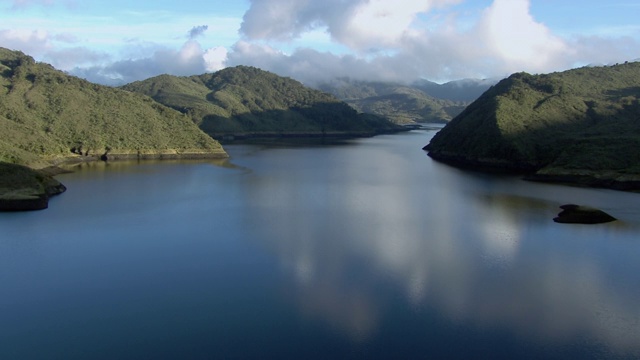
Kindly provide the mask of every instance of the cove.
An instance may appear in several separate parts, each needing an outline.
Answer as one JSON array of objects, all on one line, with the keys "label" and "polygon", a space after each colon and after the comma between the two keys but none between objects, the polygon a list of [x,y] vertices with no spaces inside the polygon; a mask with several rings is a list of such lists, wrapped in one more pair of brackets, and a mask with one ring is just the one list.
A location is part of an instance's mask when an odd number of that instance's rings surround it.
[{"label": "cove", "polygon": [[[229,160],[90,163],[58,178],[69,190],[50,200],[49,209],[34,213],[0,213],[0,358],[5,359],[343,358],[526,359],[632,359],[640,356],[640,194],[527,182],[517,177],[463,171],[432,161],[421,148],[436,131],[425,130],[308,146],[273,142],[226,146]],[[619,220],[597,225],[558,224],[551,221],[566,202],[598,207]]]}]

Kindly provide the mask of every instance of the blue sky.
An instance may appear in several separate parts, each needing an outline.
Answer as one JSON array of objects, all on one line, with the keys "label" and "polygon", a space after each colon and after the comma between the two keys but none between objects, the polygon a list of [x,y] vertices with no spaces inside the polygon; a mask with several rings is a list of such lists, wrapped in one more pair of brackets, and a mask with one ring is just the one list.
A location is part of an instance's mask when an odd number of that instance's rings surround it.
[{"label": "blue sky", "polygon": [[544,73],[590,64],[609,64],[640,59],[640,1],[496,0],[333,0],[157,1],[0,0],[0,46],[21,51],[70,73],[99,83],[115,85],[143,79],[163,73],[190,75],[216,71],[227,66],[252,65],[311,84],[339,77],[373,80],[411,81],[420,78],[443,81],[465,78],[489,78],[502,77],[517,71]]}]

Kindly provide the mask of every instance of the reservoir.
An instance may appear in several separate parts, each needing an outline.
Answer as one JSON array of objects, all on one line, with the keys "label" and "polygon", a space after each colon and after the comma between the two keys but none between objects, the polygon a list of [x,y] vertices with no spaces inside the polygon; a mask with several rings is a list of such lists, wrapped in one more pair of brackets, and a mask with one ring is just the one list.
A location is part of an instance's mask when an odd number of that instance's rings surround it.
[{"label": "reservoir", "polygon": [[[467,172],[433,161],[421,150],[436,130],[420,130],[401,134],[310,145],[285,144],[276,142],[224,146],[231,158],[218,161],[186,161],[90,163],[57,178],[69,188],[65,194],[52,198],[46,211],[0,214],[0,359],[221,359],[225,358],[276,359],[640,359],[640,194],[528,182],[512,176]],[[620,220],[598,225],[556,224],[552,220],[566,202],[598,207]]]}]

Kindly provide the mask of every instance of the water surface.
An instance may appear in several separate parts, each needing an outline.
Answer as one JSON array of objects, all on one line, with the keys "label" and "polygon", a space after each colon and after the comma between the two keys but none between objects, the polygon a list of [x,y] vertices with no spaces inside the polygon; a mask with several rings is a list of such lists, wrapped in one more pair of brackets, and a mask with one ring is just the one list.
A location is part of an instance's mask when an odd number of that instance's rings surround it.
[{"label": "water surface", "polygon": [[[232,158],[215,162],[92,163],[59,178],[69,191],[51,200],[49,209],[38,212],[0,214],[0,359],[325,358],[408,358],[577,359],[640,358],[640,194],[525,182],[515,177],[464,172],[433,161],[421,150],[434,131],[414,131],[410,133],[311,146],[266,144],[225,146]],[[597,226],[557,224],[551,221],[565,202],[597,206],[621,220]]]}]

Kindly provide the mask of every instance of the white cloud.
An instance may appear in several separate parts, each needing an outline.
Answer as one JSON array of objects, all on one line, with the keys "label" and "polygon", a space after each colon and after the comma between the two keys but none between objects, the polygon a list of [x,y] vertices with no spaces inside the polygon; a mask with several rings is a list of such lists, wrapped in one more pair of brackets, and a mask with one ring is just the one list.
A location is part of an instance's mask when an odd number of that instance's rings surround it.
[{"label": "white cloud", "polygon": [[392,1],[384,0],[372,0],[358,4],[354,9],[350,18],[345,19],[344,23],[332,28],[332,33],[340,42],[358,50],[382,47],[395,49],[400,45],[400,41],[410,30],[412,25],[418,14],[428,12],[435,5],[439,3],[455,3],[459,1],[448,1],[442,0],[438,2],[433,1],[396,0]]},{"label": "white cloud", "polygon": [[0,31],[0,45],[9,49],[22,51],[32,56],[40,56],[47,52],[51,47],[51,40],[48,32],[35,30],[36,31],[14,30],[5,29]]},{"label": "white cloud", "polygon": [[477,30],[485,38],[481,39],[492,55],[504,62],[506,71],[518,71],[518,69],[526,69],[530,71],[545,71],[554,67],[554,63],[569,53],[569,49],[563,40],[553,35],[549,29],[542,24],[535,21],[529,13],[529,0],[497,0],[486,10]]},{"label": "white cloud", "polygon": [[205,62],[205,67],[207,72],[213,72],[224,69],[228,54],[228,50],[226,48],[220,46],[205,50],[203,57]]},{"label": "white cloud", "polygon": [[[496,0],[472,19],[467,16],[462,19],[456,17],[455,6],[459,1],[446,0],[430,1],[351,0],[347,1],[330,0],[322,3],[322,8],[318,9],[317,2],[288,0],[253,0],[241,29],[254,44],[243,43],[229,54],[228,65],[250,64],[310,83],[337,76],[348,76],[359,79],[409,81],[422,77],[438,81],[442,81],[468,77],[502,77],[518,71],[537,73],[564,70],[580,64],[591,58],[604,63],[616,62],[625,57],[632,59],[640,56],[638,41],[631,38],[603,38],[599,37],[566,39],[555,35],[547,26],[535,20],[530,14],[530,0]],[[324,29],[333,39],[350,48],[351,52],[342,53],[314,51],[308,48],[299,48],[288,55],[277,51],[279,39],[292,40],[317,29]],[[439,14],[432,14],[437,6]],[[262,40],[257,46],[255,40]]]},{"label": "white cloud", "polygon": [[244,16],[241,31],[251,40],[292,40],[307,32],[320,28],[325,30],[330,34],[331,38],[356,50],[367,50],[371,48],[387,47],[395,48],[399,40],[411,27],[418,14],[428,12],[431,8],[459,3],[461,0],[425,0],[421,1],[407,0],[326,0],[321,2],[309,0],[251,0],[251,6]]},{"label": "white cloud", "polygon": [[121,60],[109,63],[105,65],[98,65],[87,67],[79,67],[69,70],[71,74],[82,77],[94,82],[111,85],[119,85],[163,74],[172,74],[178,76],[186,76],[205,73],[210,65],[205,60],[206,51],[202,49],[201,45],[195,40],[187,40],[179,50],[175,50],[164,47],[156,47],[151,54],[146,57],[125,60]]},{"label": "white cloud", "polygon": [[[123,9],[117,13],[128,20],[117,18],[115,14],[83,15],[62,14],[58,17],[40,17],[27,12],[15,11],[16,16],[0,17],[0,46],[21,50],[39,60],[94,81],[112,84],[133,81],[160,74],[192,75],[236,65],[252,65],[311,84],[320,81],[345,76],[366,80],[410,81],[423,77],[437,82],[469,77],[501,77],[517,71],[538,73],[562,70],[591,63],[611,63],[640,58],[640,36],[622,36],[620,31],[585,35],[558,34],[531,15],[530,0],[494,0],[484,9],[463,0],[275,0],[251,0],[243,19],[202,14],[191,16],[162,11],[152,16],[148,13]],[[46,5],[46,1],[12,1],[13,6]],[[633,34],[635,27],[625,26],[625,34]],[[67,4],[61,0],[52,5]]]}]

